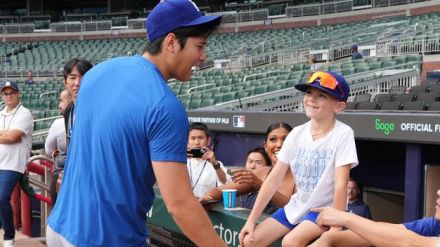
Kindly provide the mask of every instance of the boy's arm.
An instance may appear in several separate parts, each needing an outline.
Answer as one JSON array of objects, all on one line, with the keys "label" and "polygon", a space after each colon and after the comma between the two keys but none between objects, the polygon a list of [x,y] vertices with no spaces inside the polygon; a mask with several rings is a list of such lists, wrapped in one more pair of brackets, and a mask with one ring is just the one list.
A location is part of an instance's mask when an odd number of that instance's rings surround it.
[{"label": "boy's arm", "polygon": [[271,200],[277,207],[284,207],[290,200],[295,191],[295,182],[293,178],[293,176],[289,170],[288,172],[289,174],[284,177],[282,183],[282,184],[279,188],[275,193]]},{"label": "boy's arm", "polygon": [[[347,164],[342,166],[336,167],[335,171],[334,184],[333,206],[333,208],[334,208],[338,210],[345,211],[346,207],[347,197],[347,187],[349,176],[351,164]],[[336,227],[332,227],[331,230],[333,231],[337,230],[341,230],[339,227],[335,228]]]},{"label": "boy's arm", "polygon": [[247,221],[255,224],[257,220],[281,184],[284,177],[286,173],[289,168],[289,166],[278,160],[274,167],[267,177],[264,181],[261,187],[255,203],[250,215],[249,216]]}]

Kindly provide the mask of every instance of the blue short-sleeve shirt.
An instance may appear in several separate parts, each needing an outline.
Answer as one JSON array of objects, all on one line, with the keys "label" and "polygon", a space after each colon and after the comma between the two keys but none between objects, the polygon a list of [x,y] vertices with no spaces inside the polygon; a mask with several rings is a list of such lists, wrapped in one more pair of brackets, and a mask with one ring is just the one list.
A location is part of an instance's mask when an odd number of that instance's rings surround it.
[{"label": "blue short-sleeve shirt", "polygon": [[75,108],[75,121],[72,131],[72,136],[68,151],[65,174],[57,202],[49,218],[49,226],[71,243],[77,246],[145,246],[147,236],[146,215],[154,199],[153,185],[155,180],[151,161],[168,161],[179,162],[185,165],[188,128],[187,115],[182,105],[166,84],[157,68],[142,56],[111,59],[96,66],[86,73],[82,81]]},{"label": "blue short-sleeve shirt", "polygon": [[430,237],[440,237],[440,221],[435,219],[435,217],[428,217],[430,218],[426,218],[413,221],[412,222],[404,223],[404,225],[407,229],[416,233],[423,236]]}]

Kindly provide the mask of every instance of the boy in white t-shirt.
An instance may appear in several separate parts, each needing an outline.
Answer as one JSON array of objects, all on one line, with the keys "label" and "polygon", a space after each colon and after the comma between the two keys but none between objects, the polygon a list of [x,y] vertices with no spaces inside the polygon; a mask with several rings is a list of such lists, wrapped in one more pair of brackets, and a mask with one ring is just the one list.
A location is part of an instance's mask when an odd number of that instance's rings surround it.
[{"label": "boy in white t-shirt", "polygon": [[[305,92],[303,102],[306,115],[310,121],[293,129],[288,136],[278,156],[278,161],[261,188],[253,209],[247,221],[240,234],[240,240],[241,246],[268,246],[281,237],[283,246],[304,246],[321,235],[326,229],[322,228],[316,224],[317,213],[310,212],[310,208],[330,206],[340,210],[346,210],[346,189],[349,177],[350,169],[358,164],[353,131],[349,126],[337,120],[335,115],[345,109],[346,103],[350,90],[344,77],[331,71],[316,71],[308,77],[307,83],[294,86],[299,90]],[[282,179],[289,168],[290,168],[294,177],[297,190],[285,207],[280,209],[256,227],[256,222],[264,208],[278,188]],[[341,228],[333,227],[329,231],[339,231]]]}]

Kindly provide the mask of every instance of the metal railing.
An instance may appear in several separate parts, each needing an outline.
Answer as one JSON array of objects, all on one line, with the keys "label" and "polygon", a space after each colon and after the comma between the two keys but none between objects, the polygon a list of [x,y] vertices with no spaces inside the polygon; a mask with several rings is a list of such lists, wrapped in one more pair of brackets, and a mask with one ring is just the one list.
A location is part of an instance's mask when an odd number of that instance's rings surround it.
[{"label": "metal railing", "polygon": [[433,34],[435,35],[417,37],[406,39],[398,40],[400,39],[392,40],[380,40],[376,42],[376,54],[379,56],[389,56],[396,55],[422,53],[420,54],[431,53],[436,53],[440,52],[440,34]]},{"label": "metal railing", "polygon": [[308,16],[328,14],[341,12],[352,11],[353,9],[353,0],[349,0],[347,1],[341,1],[328,3],[316,4],[296,6],[290,6],[286,7],[286,17],[297,17]]},{"label": "metal railing", "polygon": [[35,30],[35,24],[25,23],[22,23],[18,24],[10,24],[0,25],[0,34],[9,34],[28,33],[33,33]]},{"label": "metal railing", "polygon": [[206,13],[206,15],[222,15],[222,23],[229,23],[246,22],[262,20],[267,20],[269,16],[269,9],[256,9],[258,10],[247,11],[235,12],[237,11],[220,12],[210,13]]},{"label": "metal railing", "polygon": [[[42,138],[48,137],[47,136],[49,132],[49,128],[41,129],[37,130],[32,133],[32,142],[35,142]],[[37,125],[37,123],[46,121],[51,120],[55,120],[62,117],[63,116],[53,116],[55,117],[50,117],[37,119],[33,120],[33,126]]]},{"label": "metal railing", "polygon": [[[26,78],[28,72],[30,68],[10,68],[12,69],[7,68],[9,69],[0,69],[0,78],[8,79],[13,78]],[[45,69],[41,69],[41,70],[33,68],[32,70],[32,74],[34,78],[39,77],[61,77],[63,74],[61,69],[56,67],[52,67]]]},{"label": "metal railing", "polygon": [[50,26],[51,31],[54,32],[79,32],[92,31],[111,30],[112,28],[112,22],[111,20],[108,20],[104,21],[98,21],[82,22],[78,21],[70,22],[66,22],[52,23]]}]

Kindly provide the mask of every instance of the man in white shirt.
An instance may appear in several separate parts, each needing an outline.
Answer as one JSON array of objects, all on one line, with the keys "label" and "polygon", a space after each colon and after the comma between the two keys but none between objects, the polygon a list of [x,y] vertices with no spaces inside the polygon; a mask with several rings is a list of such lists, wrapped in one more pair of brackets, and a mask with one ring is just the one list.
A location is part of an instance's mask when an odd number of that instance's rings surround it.
[{"label": "man in white shirt", "polygon": [[[45,152],[47,156],[54,158],[60,153],[66,153],[66,135],[64,122],[64,118],[57,118],[52,124],[45,142]],[[63,90],[60,94],[59,108],[62,115],[71,101],[71,96],[67,90]]]},{"label": "man in white shirt", "polygon": [[0,214],[1,226],[4,230],[4,246],[9,247],[14,246],[15,230],[13,222],[13,211],[10,203],[11,199],[11,195],[15,186],[24,173],[26,164],[30,154],[32,143],[33,120],[31,112],[20,103],[20,94],[18,86],[15,82],[8,82],[3,83],[1,89],[1,93],[3,101],[6,107],[0,112]]},{"label": "man in white shirt", "polygon": [[[59,172],[63,169],[66,156],[67,152],[67,148],[66,131],[64,118],[57,118],[52,124],[45,142],[45,151],[46,155],[54,159],[54,167],[52,179],[50,186],[50,195],[54,205],[57,197],[56,184],[59,174]],[[67,107],[71,102],[71,96],[68,90],[64,89],[60,94],[59,108],[62,115],[64,113]]]},{"label": "man in white shirt", "polygon": [[211,139],[208,127],[202,123],[192,123],[189,128],[188,149],[188,155],[187,166],[190,177],[191,187],[196,197],[201,197],[211,189],[225,183],[227,179],[226,170],[222,163],[216,159],[215,154],[208,146],[211,144]]}]

